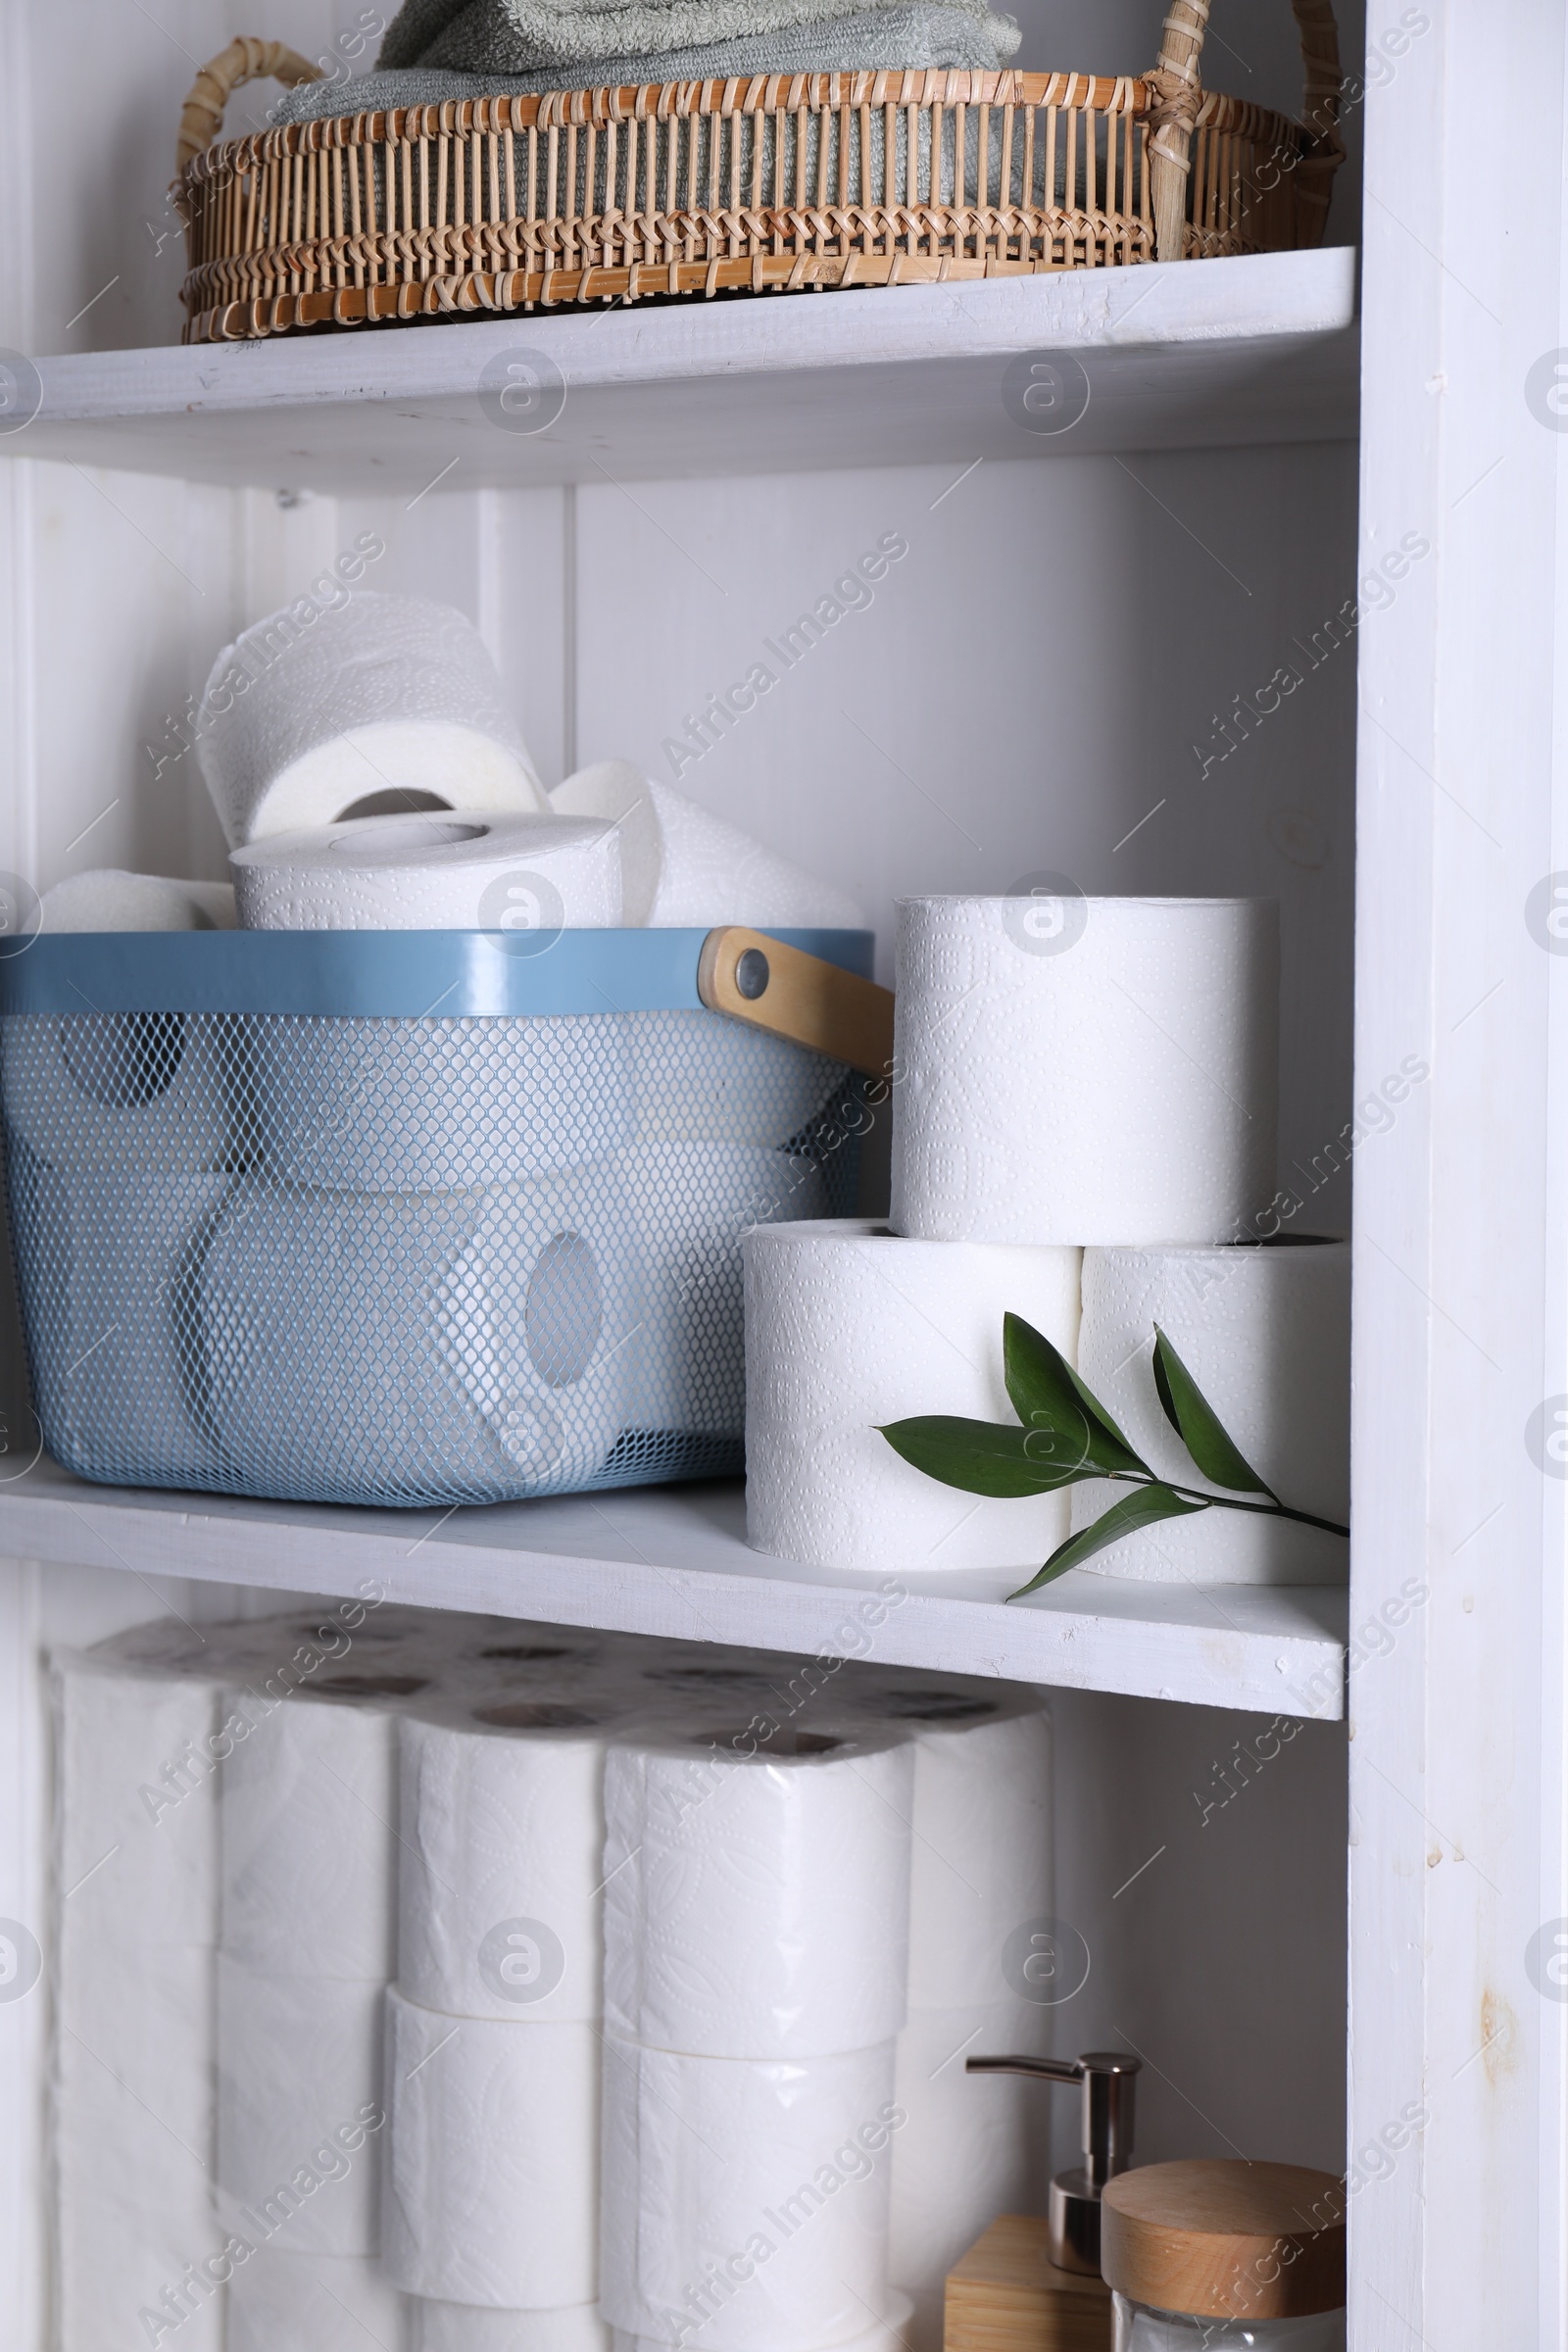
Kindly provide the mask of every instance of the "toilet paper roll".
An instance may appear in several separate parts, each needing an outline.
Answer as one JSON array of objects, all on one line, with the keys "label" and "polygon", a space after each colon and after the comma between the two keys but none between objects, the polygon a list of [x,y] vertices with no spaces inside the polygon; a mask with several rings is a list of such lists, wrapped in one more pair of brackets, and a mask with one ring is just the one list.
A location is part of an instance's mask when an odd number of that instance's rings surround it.
[{"label": "toilet paper roll", "polygon": [[39,928],[42,933],[162,932],[235,928],[237,918],[232,885],[136,874],[120,869],[95,869],[66,878],[43,895]]},{"label": "toilet paper roll", "polygon": [[612,1743],[605,1771],[605,2013],[611,2033],[668,2050],[735,2058],[813,2058],[889,2040],[904,2021],[906,1978],[912,1757],[901,1732],[783,1733],[763,1747],[744,1728],[753,1710],[742,1708],[731,1738],[702,1733]]},{"label": "toilet paper roll", "polygon": [[224,1692],[224,1714],[233,1726],[252,1725],[224,1764],[221,1802],[221,1936],[224,1952],[253,1970],[293,1977],[386,1981],[395,1971],[398,1718],[371,1699],[361,1705],[308,1693],[309,1688],[274,1707],[240,1690]]},{"label": "toilet paper roll", "polygon": [[597,2028],[585,2023],[467,2020],[426,2010],[392,1992],[388,1994],[386,2070],[391,2109],[381,2254],[388,2276],[407,2292],[439,2301],[479,2303],[504,2309],[555,2309],[591,2300],[596,2289],[597,2148],[601,2042]]},{"label": "toilet paper roll", "polygon": [[391,1192],[514,1182],[603,1158],[626,1139],[632,1117],[627,1044],[629,1015],[435,1019],[419,1023],[345,1017],[262,1022],[254,1044],[255,1131],[269,1172],[277,1180],[316,1187]]},{"label": "toilet paper roll", "polygon": [[801,869],[673,789],[646,777],[626,760],[606,760],[577,771],[550,793],[551,808],[563,815],[613,821],[620,834],[627,926],[702,927],[737,922],[753,926],[864,928],[864,912],[847,894]]},{"label": "toilet paper roll", "polygon": [[276,2233],[277,2251],[366,2256],[377,2250],[377,2151],[383,2119],[380,2057],[382,1984],[261,1974],[220,1953],[218,1963],[217,2178],[220,2220],[241,2232]]},{"label": "toilet paper roll", "polygon": [[418,2300],[412,2303],[413,2330],[410,2352],[611,2352],[612,2334],[593,2303],[553,2311],[508,2311],[449,2302]]},{"label": "toilet paper roll", "polygon": [[833,1114],[858,1083],[841,1063],[719,1015],[697,1009],[636,1010],[625,1017],[638,1141],[651,1144],[697,1142],[782,1149],[804,1138],[813,1122]]},{"label": "toilet paper roll", "polygon": [[53,1169],[27,1154],[13,1174],[30,1228],[49,1242],[30,1250],[33,1291],[28,1335],[33,1391],[46,1444],[56,1458],[85,1477],[170,1486],[208,1486],[220,1464],[196,1415],[190,1346],[202,1250],[231,1180],[220,1174],[157,1173],[142,1183],[112,1167]]},{"label": "toilet paper roll", "polygon": [[[55,2319],[50,2340],[73,2352],[145,2345],[149,2338],[143,2312],[169,2317],[172,2309],[183,2310],[174,2341],[182,2352],[224,2352],[222,2281],[230,2266],[224,2250],[228,2232],[214,2221],[209,2180],[201,2201],[181,2205],[162,2170],[150,2167],[132,2184],[121,2183],[115,2192],[78,2198],[61,2186],[56,2223]],[[183,2300],[171,2308],[170,2290],[178,2290]]]},{"label": "toilet paper roll", "polygon": [[374,1492],[412,1498],[435,1492],[480,1499],[576,1489],[608,1459],[625,1420],[633,1371],[628,1336],[641,1319],[635,1269],[625,1253],[619,1197],[606,1170],[582,1170],[509,1191],[385,1195],[294,1191],[240,1182],[223,1210],[205,1257],[201,1302],[206,1393],[213,1426],[236,1473],[266,1492],[358,1498]]},{"label": "toilet paper roll", "polygon": [[564,929],[615,928],[621,916],[619,848],[611,826],[547,816],[464,810],[364,817],[339,824],[274,834],[231,854],[240,923],[247,928],[293,930],[479,929],[549,934]]},{"label": "toilet paper roll", "polygon": [[391,2286],[375,2262],[360,2258],[281,2252],[263,2246],[234,2268],[228,2295],[225,2352],[403,2352],[408,2341],[407,2301]]},{"label": "toilet paper roll", "polygon": [[[76,2274],[69,2291],[102,2313],[115,2305],[121,2287],[112,2268],[134,2245],[137,2220],[153,2219],[155,2246],[178,2256],[148,2298],[156,2305],[166,2285],[178,2284],[183,2264],[196,2263],[221,2243],[213,2207],[212,2143],[214,1953],[173,1945],[145,1949],[128,1942],[86,1943],[70,1926],[70,1897],[62,1905],[68,1937],[60,1971],[51,2107],[54,2177],[63,2239]],[[67,2343],[132,2343],[138,2305],[132,2303],[119,2331],[66,2336]],[[119,2215],[101,2241],[94,2235],[94,2218]],[[133,2273],[146,2277],[139,2257]]]},{"label": "toilet paper roll", "polygon": [[[1152,1366],[1154,1326],[1162,1330],[1247,1461],[1284,1503],[1344,1525],[1349,1521],[1349,1244],[1280,1241],[1259,1245],[1210,1249],[1098,1250],[1086,1252],[1080,1370],[1139,1452],[1160,1475],[1201,1490],[1206,1487],[1160,1406]],[[1344,1584],[1348,1577],[1346,1540],[1309,1527],[1218,1509],[1142,1530],[1086,1563],[1095,1573],[1146,1581],[1214,1584]],[[1073,1528],[1091,1525],[1124,1490],[1097,1480],[1073,1489]]]},{"label": "toilet paper roll", "polygon": [[1250,1224],[1273,1197],[1278,1026],[1278,910],[1274,901],[936,897],[900,902],[895,1053],[900,1076],[894,1128],[891,1224],[897,1232],[938,1240],[1068,1245],[1227,1241]]},{"label": "toilet paper roll", "polygon": [[545,807],[528,754],[484,643],[465,615],[447,604],[366,591],[344,597],[334,581],[340,601],[326,609],[307,597],[256,623],[218,656],[204,693],[198,740],[201,768],[230,847],[288,830],[335,822],[367,799],[388,808],[442,806],[527,811]]},{"label": "toilet paper roll", "polygon": [[210,1948],[124,1944],[101,1956],[83,1950],[77,1936],[63,1990],[61,2035],[55,2063],[57,2147],[62,2180],[73,2192],[148,2194],[149,2179],[166,2183],[182,2211],[211,2205],[212,2044],[216,1959]]},{"label": "toilet paper roll", "polygon": [[1016,1421],[1004,1381],[1003,1323],[1007,1310],[1025,1317],[1072,1360],[1077,1345],[1080,1253],[1074,1249],[920,1242],[898,1238],[871,1221],[830,1220],[757,1229],[744,1241],[747,1398],[748,1541],[758,1551],[812,1564],[950,1572],[1038,1565],[1067,1536],[1068,1506],[1064,1492],[1012,1500],[978,1499],[924,1475],[904,1460],[881,1434],[881,1425],[915,1415],[946,1414],[1010,1424]]},{"label": "toilet paper roll", "polygon": [[646,1316],[628,1350],[637,1376],[633,1417],[640,1428],[739,1438],[744,1424],[745,1391],[742,1239],[755,1224],[820,1217],[828,1204],[823,1175],[815,1160],[730,1143],[667,1144],[636,1146],[618,1155],[615,1164],[646,1283]]},{"label": "toilet paper roll", "polygon": [[513,2022],[596,2019],[602,2009],[605,1731],[621,1712],[585,1694],[563,1699],[557,1687],[536,1695],[415,1707],[401,1725],[398,1982],[403,1994],[425,2009]]},{"label": "toilet paper roll", "polygon": [[68,1996],[79,1962],[92,1974],[128,1949],[211,1948],[218,1939],[218,1830],[212,1740],[217,1727],[216,1692],[205,1681],[128,1674],[84,1654],[67,1652],[55,1660],[56,1768],[56,1876],[61,1897],[62,1961]]},{"label": "toilet paper roll", "polygon": [[894,2094],[894,2045],[797,2062],[693,2057],[610,2039],[606,2043],[601,2310],[617,2330],[717,2352],[783,2352],[846,2344],[864,2330],[866,2314],[887,2309],[888,2147],[903,2116]]},{"label": "toilet paper roll", "polygon": [[[910,2010],[1012,2003],[1025,2024],[1052,1990],[1029,1932],[1050,1920],[1054,1907],[1053,1743],[1051,1719],[1038,1692],[1017,1687],[843,1661],[829,1674],[818,1660],[777,1661],[748,1678],[745,1706],[810,1731],[903,1732],[912,1755],[908,1999]],[[703,1670],[654,1669],[668,1674],[688,1710],[704,1706]],[[719,1676],[740,1671],[721,1663],[710,1670]]]},{"label": "toilet paper roll", "polygon": [[1051,1719],[1032,1694],[1005,1696],[998,1719],[945,1724],[908,1722],[913,1746],[909,1998],[911,2010],[1011,2002],[1032,2009],[1037,1988],[1029,1974],[1029,1929],[1054,1911],[1053,1751]]},{"label": "toilet paper roll", "polygon": [[1023,2077],[966,2075],[967,2055],[1048,2055],[1054,2011],[1041,2008],[1031,2020],[1006,2007],[970,2006],[912,2012],[899,2042],[895,2101],[905,2120],[891,2143],[890,2273],[914,2300],[914,2352],[942,2352],[943,2291],[946,2275],[999,2215],[1041,2211],[1051,2169],[1051,2092]]},{"label": "toilet paper roll", "polygon": [[138,1187],[167,1174],[218,1170],[229,1163],[239,1123],[236,1024],[228,1017],[164,1011],[13,1016],[0,1023],[4,1106],[10,1144],[23,1143],[45,1161],[70,1168],[135,1169]]}]

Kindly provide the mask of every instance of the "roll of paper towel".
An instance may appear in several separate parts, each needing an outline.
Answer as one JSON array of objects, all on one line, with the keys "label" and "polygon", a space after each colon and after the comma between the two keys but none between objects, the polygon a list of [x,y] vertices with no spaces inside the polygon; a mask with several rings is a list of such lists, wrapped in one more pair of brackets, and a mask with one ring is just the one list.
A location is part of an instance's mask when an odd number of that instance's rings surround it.
[{"label": "roll of paper towel", "polygon": [[234,928],[237,921],[232,884],[142,875],[119,869],[93,869],[67,878],[42,895],[40,924],[41,933],[161,932]]},{"label": "roll of paper towel", "polygon": [[550,805],[559,814],[613,821],[620,834],[627,926],[707,927],[729,923],[785,927],[864,928],[864,912],[847,894],[804,871],[671,788],[647,778],[626,761],[610,760],[579,770],[551,792]]},{"label": "roll of paper towel", "polygon": [[549,934],[564,929],[615,928],[621,916],[619,848],[611,826],[550,816],[463,810],[365,817],[334,825],[281,832],[235,851],[231,858],[240,922],[249,929],[484,929],[498,932]]},{"label": "roll of paper towel", "polygon": [[627,1016],[608,1015],[433,1019],[419,1023],[340,1017],[263,1022],[254,1044],[255,1130],[268,1171],[282,1182],[324,1188],[389,1192],[509,1183],[601,1159],[626,1141],[632,1119]]},{"label": "roll of paper towel", "polygon": [[1051,2094],[1044,2084],[1019,2077],[966,2075],[968,2055],[1047,2055],[1054,2011],[1045,2008],[1022,2018],[1014,2006],[972,2005],[950,2009],[913,2010],[899,2043],[895,2099],[905,2121],[893,2139],[889,2261],[892,2278],[913,2297],[915,2352],[942,2352],[944,2285],[947,2274],[999,2215],[1041,2211],[1051,2169]]},{"label": "roll of paper towel", "polygon": [[228,2297],[225,2352],[406,2352],[408,2302],[391,2285],[375,2262],[361,2258],[282,2252],[263,2245],[234,2267]]},{"label": "roll of paper towel", "polygon": [[414,2318],[410,2352],[611,2352],[612,2335],[594,2303],[551,2311],[510,2311],[456,2303],[416,2300],[410,2307]]},{"label": "roll of paper towel", "polygon": [[539,1698],[414,1705],[401,1726],[398,1983],[406,1997],[427,2010],[515,2022],[596,2019],[602,2009],[605,1728],[616,1721],[617,1709],[543,1695]]},{"label": "roll of paper towel", "polygon": [[[885,2316],[840,2348],[838,2352],[904,2352],[910,2343],[913,2309],[912,2299],[901,2290],[891,2289],[888,2295]],[[610,2332],[611,2352],[667,2352],[662,2339],[636,2334],[617,2328]]]},{"label": "roll of paper towel", "polygon": [[912,1757],[902,1732],[784,1734],[763,1747],[743,1731],[734,1742],[703,1733],[612,1743],[605,1764],[605,2015],[612,2033],[668,2050],[726,2058],[815,2058],[890,2040],[905,2019]]},{"label": "roll of paper towel", "polygon": [[1007,1310],[1025,1317],[1072,1360],[1077,1347],[1080,1254],[1076,1249],[923,1242],[895,1237],[875,1222],[830,1220],[757,1229],[744,1241],[747,1381],[748,1542],[759,1551],[810,1564],[948,1572],[1038,1565],[1068,1535],[1068,1505],[1064,1492],[1014,1500],[983,1499],[945,1486],[906,1463],[880,1433],[880,1425],[914,1415],[945,1414],[1014,1424],[1004,1379],[1003,1323]]},{"label": "roll of paper towel", "polygon": [[380,2059],[382,1984],[258,1973],[220,1953],[218,1966],[217,2176],[220,2219],[245,2234],[247,2211],[260,2231],[275,2227],[279,2251],[365,2256],[377,2248],[377,2147],[383,2118]]},{"label": "roll of paper towel", "polygon": [[160,1175],[221,1170],[231,1155],[240,1119],[235,1026],[228,1017],[165,1011],[18,1016],[4,1022],[3,1082],[5,1115],[12,1143],[19,1139],[47,1162],[73,1168],[135,1169],[138,1186],[154,1182]]},{"label": "roll of paper towel", "polygon": [[367,799],[388,808],[440,806],[528,811],[545,807],[525,745],[483,641],[460,611],[432,601],[362,591],[325,610],[307,597],[258,622],[219,654],[204,692],[198,747],[202,770],[230,847],[284,831],[335,822]]},{"label": "roll of paper towel", "polygon": [[636,1378],[635,1419],[640,1428],[739,1438],[744,1423],[745,1399],[742,1243],[752,1225],[822,1216],[828,1202],[821,1168],[812,1160],[756,1147],[713,1143],[666,1143],[634,1147],[618,1155],[615,1165],[636,1241],[646,1288],[646,1321],[628,1348]]},{"label": "roll of paper towel", "polygon": [[937,1240],[1070,1245],[1229,1241],[1262,1211],[1274,1194],[1278,1011],[1278,910],[1274,901],[928,897],[900,902],[895,1057],[902,1081],[895,1099],[891,1224],[897,1232]]},{"label": "roll of paper towel", "polygon": [[46,1442],[54,1455],[81,1475],[162,1485],[208,1486],[220,1465],[200,1422],[200,1394],[191,1349],[202,1251],[231,1181],[225,1175],[163,1172],[142,1183],[127,1181],[126,1170],[108,1167],[59,1169],[19,1154],[12,1178],[49,1247],[32,1253],[36,1302],[29,1335],[33,1391]]},{"label": "roll of paper towel", "polygon": [[[1349,1520],[1349,1244],[1280,1240],[1259,1245],[1207,1249],[1097,1250],[1086,1252],[1080,1369],[1136,1449],[1161,1475],[1201,1491],[1206,1487],[1159,1404],[1152,1369],[1153,1329],[1158,1324],[1249,1464],[1285,1504],[1345,1525]],[[1142,1530],[1085,1563],[1096,1573],[1147,1581],[1209,1584],[1344,1584],[1348,1577],[1348,1544],[1328,1532],[1246,1513],[1215,1509]],[[1088,1527],[1124,1491],[1098,1480],[1073,1489],[1073,1526]]]},{"label": "roll of paper towel", "polygon": [[604,2177],[600,2306],[611,2326],[631,2333],[724,2352],[791,2352],[849,2343],[887,2303],[888,2148],[902,2116],[894,2095],[894,2044],[810,2060],[765,2061],[689,2056],[607,2038],[605,2053]]},{"label": "roll of paper towel", "polygon": [[596,2289],[596,2191],[601,2036],[590,2023],[465,2020],[418,2007],[394,1991],[388,1994],[386,2070],[391,2107],[381,2254],[388,2276],[405,2291],[438,2301],[480,2303],[505,2309],[555,2308],[591,2301]]},{"label": "roll of paper towel", "polygon": [[371,1195],[237,1185],[206,1250],[201,1298],[208,1407],[220,1444],[240,1474],[279,1494],[357,1494],[369,1485],[398,1495],[466,1490],[481,1500],[511,1493],[570,1491],[607,1459],[623,1424],[632,1374],[628,1337],[642,1316],[624,1247],[615,1192],[607,1172],[588,1170],[503,1192]]},{"label": "roll of paper towel", "polygon": [[224,1765],[221,1801],[222,1945],[227,1954],[254,1970],[296,1977],[387,1981],[395,1966],[398,1720],[381,1702],[355,1703],[312,1694],[306,1685],[299,1693],[266,1710],[245,1690],[224,1693],[225,1716],[232,1724],[252,1723]]},{"label": "roll of paper towel", "polygon": [[838,1062],[704,1009],[636,1010],[626,1015],[627,1047],[638,1139],[647,1144],[710,1142],[718,1145],[784,1149],[814,1122],[848,1103],[857,1080]]},{"label": "roll of paper towel", "polygon": [[1028,1926],[1054,1910],[1053,1764],[1051,1718],[1032,1694],[1003,1697],[997,1718],[987,1723],[910,1723],[914,1760],[909,1994],[911,2008],[949,2008],[977,2003],[1034,2002],[1034,1983],[1026,1974]]}]

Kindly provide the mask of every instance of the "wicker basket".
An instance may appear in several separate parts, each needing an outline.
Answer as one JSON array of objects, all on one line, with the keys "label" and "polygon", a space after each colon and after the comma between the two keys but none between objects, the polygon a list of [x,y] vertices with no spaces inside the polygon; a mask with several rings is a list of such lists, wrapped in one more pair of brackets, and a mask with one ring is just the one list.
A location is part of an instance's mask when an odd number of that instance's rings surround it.
[{"label": "wicker basket", "polygon": [[313,326],[670,296],[923,282],[1284,250],[1319,244],[1342,147],[1338,126],[1340,69],[1332,0],[1294,0],[1305,64],[1307,124],[1201,89],[1198,67],[1210,0],[1171,0],[1158,66],[1146,77],[939,70],[832,73],[492,97],[325,119],[213,145],[231,89],[254,76],[308,82],[316,70],[282,45],[241,37],[202,72],[183,112],[175,197],[187,224],[186,341],[253,338]]}]

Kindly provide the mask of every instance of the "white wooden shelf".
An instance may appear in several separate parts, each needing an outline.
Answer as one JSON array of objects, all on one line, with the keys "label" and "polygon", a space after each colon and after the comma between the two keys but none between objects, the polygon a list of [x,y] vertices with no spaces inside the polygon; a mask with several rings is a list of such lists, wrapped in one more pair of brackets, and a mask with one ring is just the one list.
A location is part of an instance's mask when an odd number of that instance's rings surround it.
[{"label": "white wooden shelf", "polygon": [[[0,1555],[348,1596],[372,1577],[398,1601],[795,1652],[855,1651],[900,1663],[1035,1683],[1324,1719],[1342,1716],[1347,1596],[1337,1590],[1150,1586],[1073,1571],[1025,1604],[1003,1605],[1020,1576],[910,1575],[890,1595],[882,1573],[811,1569],[761,1557],[744,1544],[744,1495],[738,1483],[635,1489],[512,1505],[417,1513],[264,1502],[88,1486],[45,1459],[0,1494]],[[869,1599],[874,1626],[858,1615]]]},{"label": "white wooden shelf", "polygon": [[[1348,247],[1321,251],[813,296],[769,297],[364,329],[269,343],[159,348],[39,360],[43,404],[29,426],[0,437],[0,455],[46,457],[211,482],[349,493],[410,493],[643,477],[686,478],[882,465],[1337,439],[1354,435],[1357,419],[1356,254]],[[1023,428],[1003,405],[1003,373],[1020,354],[1050,351],[1074,356],[1089,378],[1089,407],[1071,429],[1053,435]],[[480,369],[514,352],[543,357],[564,381],[564,409],[536,434],[501,426],[480,405]]]}]

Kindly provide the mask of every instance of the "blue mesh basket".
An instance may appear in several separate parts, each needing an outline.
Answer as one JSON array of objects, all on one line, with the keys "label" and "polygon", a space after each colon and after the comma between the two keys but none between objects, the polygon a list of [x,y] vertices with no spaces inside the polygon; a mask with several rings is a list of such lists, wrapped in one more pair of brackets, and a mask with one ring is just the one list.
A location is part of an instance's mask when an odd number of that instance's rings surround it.
[{"label": "blue mesh basket", "polygon": [[[121,934],[40,938],[0,965],[0,1064],[13,1239],[31,1380],[45,1446],[87,1479],[294,1499],[407,1505],[478,1503],[738,1471],[745,1401],[739,1237],[749,1224],[852,1211],[862,1084],[845,1065],[704,1008],[696,987],[704,931],[563,932],[545,954],[483,932]],[[791,931],[776,936],[864,976],[869,934]]]}]

